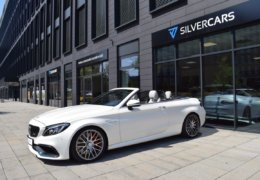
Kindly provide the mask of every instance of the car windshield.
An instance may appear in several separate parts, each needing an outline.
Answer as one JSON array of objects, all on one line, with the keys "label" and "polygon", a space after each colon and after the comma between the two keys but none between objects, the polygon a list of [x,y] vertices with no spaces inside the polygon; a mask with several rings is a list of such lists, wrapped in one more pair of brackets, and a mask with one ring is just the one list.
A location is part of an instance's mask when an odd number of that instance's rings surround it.
[{"label": "car windshield", "polygon": [[109,92],[102,95],[95,99],[92,104],[99,105],[112,106],[116,106],[129,95],[132,91],[132,90],[121,89],[119,90],[115,90],[109,91]]},{"label": "car windshield", "polygon": [[250,96],[255,97],[260,97],[260,92],[257,91],[252,89],[249,89],[244,91],[250,95]]}]

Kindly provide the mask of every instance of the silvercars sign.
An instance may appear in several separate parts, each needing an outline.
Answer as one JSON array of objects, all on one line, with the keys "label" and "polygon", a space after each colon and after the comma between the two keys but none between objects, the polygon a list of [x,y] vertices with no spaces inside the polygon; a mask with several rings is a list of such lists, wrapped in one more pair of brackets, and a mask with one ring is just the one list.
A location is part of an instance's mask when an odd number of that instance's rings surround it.
[{"label": "silvercars sign", "polygon": [[231,21],[235,20],[235,13],[236,12],[232,11],[228,13],[225,13],[219,16],[213,17],[196,22],[185,26],[182,26],[180,29],[180,34],[183,35],[187,33],[191,33],[195,31],[198,31],[206,28],[215,26],[220,24],[227,23]]},{"label": "silvercars sign", "polygon": [[209,17],[211,18],[201,20],[187,25],[181,26],[179,32],[178,31],[178,26],[173,27],[168,29],[170,35],[172,39],[174,39],[176,35],[176,33],[180,33],[178,34],[183,35],[188,34],[193,32],[202,30],[210,27],[214,27],[214,26],[230,22],[235,20],[235,13],[234,11],[230,11],[232,12],[222,14],[214,17]]},{"label": "silvercars sign", "polygon": [[259,11],[260,1],[258,0],[252,0],[224,9],[220,11],[209,14],[205,16],[199,17],[190,21],[175,25],[175,26],[156,32],[152,34],[152,39],[153,47],[157,47],[176,42],[193,38],[201,37],[209,33],[215,32],[221,30],[233,28],[240,26],[244,24],[260,20],[260,15]]}]

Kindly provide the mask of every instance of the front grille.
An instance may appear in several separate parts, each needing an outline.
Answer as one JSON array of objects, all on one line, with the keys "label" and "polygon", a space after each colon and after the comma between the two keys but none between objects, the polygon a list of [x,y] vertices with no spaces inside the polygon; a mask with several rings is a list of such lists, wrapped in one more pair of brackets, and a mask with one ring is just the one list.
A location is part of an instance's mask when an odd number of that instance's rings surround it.
[{"label": "front grille", "polygon": [[28,130],[29,135],[32,137],[37,137],[38,134],[40,129],[39,127],[31,125],[29,125]]}]

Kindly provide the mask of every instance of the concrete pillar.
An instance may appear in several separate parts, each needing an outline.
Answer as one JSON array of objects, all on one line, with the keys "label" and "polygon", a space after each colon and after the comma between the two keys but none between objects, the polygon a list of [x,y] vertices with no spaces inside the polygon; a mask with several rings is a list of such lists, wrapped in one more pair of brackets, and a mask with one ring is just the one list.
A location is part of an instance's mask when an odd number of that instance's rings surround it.
[{"label": "concrete pillar", "polygon": [[44,75],[45,79],[44,77],[45,83],[45,100],[44,105],[47,105],[45,106],[49,105],[48,100],[48,79],[47,81],[48,75],[47,76],[48,72],[43,73],[46,75]]},{"label": "concrete pillar", "polygon": [[78,89],[77,84],[77,63],[78,62],[74,61],[72,63],[72,94],[73,92],[72,97],[72,103],[73,105],[77,105],[78,104],[77,99],[77,94],[78,90],[77,87]]},{"label": "concrete pillar", "polygon": [[60,94],[61,98],[61,102],[60,107],[64,107],[65,105],[65,93],[64,89],[65,87],[64,74],[64,65],[61,65],[60,70],[60,78],[61,76],[60,81],[60,92],[61,90]]}]

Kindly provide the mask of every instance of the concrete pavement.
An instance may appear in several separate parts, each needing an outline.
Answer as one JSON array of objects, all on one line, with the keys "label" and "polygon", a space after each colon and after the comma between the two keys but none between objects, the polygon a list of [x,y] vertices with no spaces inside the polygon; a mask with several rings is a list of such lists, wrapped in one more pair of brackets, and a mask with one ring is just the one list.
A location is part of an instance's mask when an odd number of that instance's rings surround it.
[{"label": "concrete pavement", "polygon": [[44,106],[15,102],[0,103],[0,180],[9,179],[74,179],[156,179],[236,179],[245,179],[256,180],[260,179],[260,124],[240,128],[236,131],[211,128],[202,128],[202,134],[197,138],[189,140],[179,136],[168,138],[147,143],[110,151],[99,162],[88,164],[80,164],[69,161],[42,161],[38,159],[29,152],[26,138],[28,123],[31,118],[39,114],[55,108]]}]

